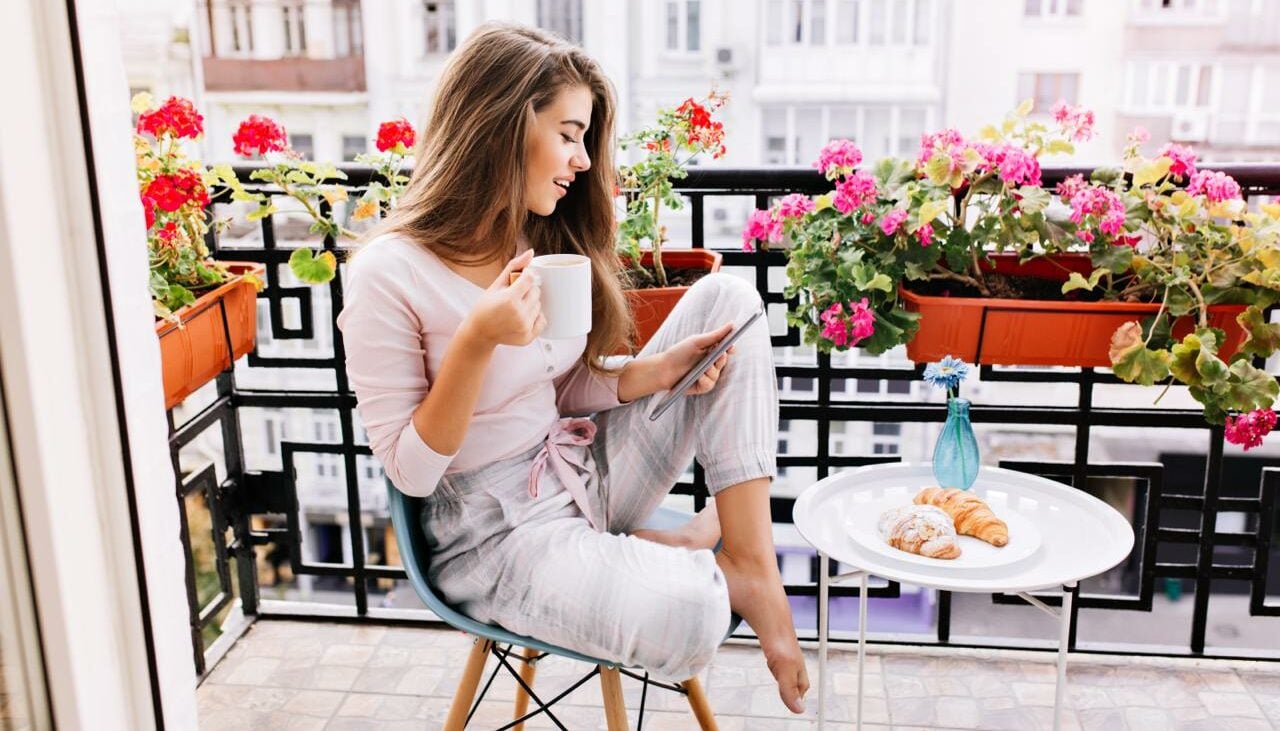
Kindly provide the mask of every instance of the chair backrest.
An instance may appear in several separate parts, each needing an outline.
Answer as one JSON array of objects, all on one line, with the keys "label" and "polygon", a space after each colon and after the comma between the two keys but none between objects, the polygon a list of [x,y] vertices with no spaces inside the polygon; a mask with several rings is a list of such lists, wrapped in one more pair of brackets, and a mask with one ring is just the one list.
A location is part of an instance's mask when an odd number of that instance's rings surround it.
[{"label": "chair backrest", "polygon": [[390,512],[402,563],[409,577],[409,581],[426,607],[451,626],[466,633],[490,639],[500,644],[512,644],[608,667],[614,664],[542,642],[533,638],[515,634],[497,626],[481,623],[461,613],[446,603],[435,591],[427,579],[430,555],[420,522],[423,500],[403,493],[387,479]]}]

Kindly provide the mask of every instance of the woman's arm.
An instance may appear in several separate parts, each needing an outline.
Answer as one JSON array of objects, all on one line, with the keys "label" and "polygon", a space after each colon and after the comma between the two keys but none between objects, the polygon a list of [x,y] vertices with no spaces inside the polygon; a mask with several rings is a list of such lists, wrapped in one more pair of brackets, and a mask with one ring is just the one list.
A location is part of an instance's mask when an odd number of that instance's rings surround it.
[{"label": "woman's arm", "polygon": [[[671,388],[719,342],[732,331],[732,322],[715,330],[688,337],[660,353],[632,360],[622,369],[618,385],[618,399],[626,403]],[[732,345],[728,352],[720,356],[709,370],[689,390],[690,395],[705,393],[713,388],[733,349]]]},{"label": "woman's arm", "polygon": [[370,447],[396,488],[412,496],[430,495],[454,458],[466,434],[495,347],[508,341],[531,340],[542,327],[535,278],[507,287],[498,284],[506,281],[505,274],[484,294],[447,347],[439,373],[429,381],[421,333],[420,313],[415,311],[410,292],[422,285],[409,273],[412,265],[394,253],[396,249],[372,244],[348,265],[346,300],[337,322],[344,336],[348,380],[356,395],[358,412],[368,434]]},{"label": "woman's arm", "polygon": [[532,257],[531,250],[510,261],[474,306],[449,343],[433,386],[413,413],[413,424],[423,441],[436,452],[452,454],[460,448],[475,410],[482,385],[495,349],[499,345],[527,346],[546,325],[541,313],[540,292],[536,277],[519,277],[513,285],[509,283],[510,273],[525,266]]}]

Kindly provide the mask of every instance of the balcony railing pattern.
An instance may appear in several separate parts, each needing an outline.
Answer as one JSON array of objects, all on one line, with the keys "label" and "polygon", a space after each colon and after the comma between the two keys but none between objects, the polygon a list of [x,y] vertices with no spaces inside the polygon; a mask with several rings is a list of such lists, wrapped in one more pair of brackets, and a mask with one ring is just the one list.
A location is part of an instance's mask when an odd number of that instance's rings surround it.
[{"label": "balcony railing pattern", "polygon": [[[1206,426],[1199,411],[1162,408],[1118,408],[1095,404],[1096,388],[1121,382],[1104,369],[1000,369],[981,367],[982,382],[1073,384],[1078,395],[1073,406],[974,404],[971,417],[978,424],[1059,425],[1074,428],[1074,458],[1068,462],[1003,462],[1002,466],[1048,477],[1087,490],[1092,479],[1119,478],[1131,482],[1136,547],[1123,566],[1123,594],[1079,592],[1074,598],[1070,644],[1077,651],[1116,651],[1112,649],[1076,645],[1080,610],[1152,611],[1157,580],[1180,580],[1194,591],[1190,633],[1183,648],[1128,647],[1126,653],[1227,656],[1205,645],[1214,582],[1247,582],[1251,616],[1280,616],[1280,603],[1268,602],[1268,575],[1278,573],[1268,560],[1275,530],[1280,469],[1255,464],[1247,482],[1225,479],[1222,431]],[[190,559],[193,537],[186,525],[185,500],[194,493],[202,494],[208,506],[218,590],[203,604],[197,595],[194,571],[189,572],[192,634],[197,666],[204,673],[204,631],[233,598],[230,562],[235,561],[241,612],[250,617],[263,614],[314,615],[304,602],[260,602],[254,548],[269,545],[284,549],[295,576],[337,577],[349,581],[353,606],[324,613],[358,621],[427,622],[430,614],[370,608],[370,582],[406,578],[402,568],[368,562],[363,530],[350,530],[349,563],[319,563],[303,561],[295,455],[310,453],[335,455],[344,465],[347,524],[360,527],[363,514],[356,458],[371,454],[368,445],[356,443],[355,400],[345,376],[343,340],[333,321],[314,322],[316,288],[288,286],[280,276],[293,249],[277,246],[277,220],[261,220],[261,246],[230,248],[211,236],[210,244],[217,257],[267,263],[267,282],[259,303],[268,313],[273,340],[311,340],[325,327],[333,345],[331,355],[316,357],[267,357],[255,352],[247,358],[249,369],[310,369],[333,379],[331,391],[240,388],[230,371],[219,378],[216,398],[180,425],[172,425],[171,447],[176,468],[180,451],[207,430],[221,430],[225,478],[218,482],[211,468],[183,476],[178,493],[184,515],[184,544]],[[836,367],[829,356],[817,355],[816,365],[781,365],[777,376],[815,380],[817,387],[811,399],[783,399],[781,419],[816,423],[816,454],[779,456],[780,468],[815,468],[818,479],[843,469],[898,459],[894,457],[832,454],[830,440],[832,422],[942,422],[945,404],[832,399],[832,382],[839,379],[918,380],[924,367]],[[693,247],[706,245],[705,215],[708,200],[720,196],[749,196],[762,208],[776,195],[823,192],[829,186],[815,171],[796,169],[695,169],[677,185],[690,203]],[[1095,462],[1090,451],[1091,433],[1097,427],[1197,429],[1205,435],[1203,464],[1191,463],[1203,476],[1200,491],[1173,491],[1171,469],[1185,485],[1185,464]],[[239,416],[241,409],[323,409],[337,412],[341,438],[336,442],[280,440],[280,471],[244,469]],[[770,272],[785,265],[784,252],[724,250],[725,267],[751,272],[767,306],[777,310],[787,305],[783,293],[770,287]],[[1220,167],[1238,180],[1250,196],[1280,194],[1280,166],[1227,166]],[[952,595],[940,591],[934,643],[993,647],[1032,646],[1036,644],[993,637],[981,643],[952,641]],[[678,485],[673,492],[693,495],[698,508],[705,502],[705,481],[700,467],[694,466],[692,482]],[[357,198],[373,173],[367,168],[347,166],[351,200]],[[776,495],[771,502],[774,523],[790,523],[794,499]],[[1218,530],[1219,514],[1244,513],[1249,528],[1238,533]],[[335,314],[343,307],[343,283],[341,275],[325,286]],[[788,585],[788,594],[817,603],[816,583]],[[893,582],[869,590],[872,598],[899,598],[902,587]],[[801,346],[797,330],[774,334],[774,346]],[[832,604],[852,602],[858,589],[832,588]],[[293,299],[301,316],[298,326],[287,326],[283,305]],[[282,528],[255,528],[255,520],[265,515],[284,516]],[[1082,170],[1060,168],[1044,171],[1048,185]],[[994,603],[1017,603],[1013,597],[993,595]],[[925,636],[888,640],[922,644]],[[1280,653],[1270,649],[1258,656],[1280,660]],[[236,172],[251,186],[247,165]],[[325,249],[340,250],[332,239],[324,239]],[[1172,518],[1194,514],[1190,525]],[[1054,605],[1059,598],[1045,594],[1041,600]]]}]

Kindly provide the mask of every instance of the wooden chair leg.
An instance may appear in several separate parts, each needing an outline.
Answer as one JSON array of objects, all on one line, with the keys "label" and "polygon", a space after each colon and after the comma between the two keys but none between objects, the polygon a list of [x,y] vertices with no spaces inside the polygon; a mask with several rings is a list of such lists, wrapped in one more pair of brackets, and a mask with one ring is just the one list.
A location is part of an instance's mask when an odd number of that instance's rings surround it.
[{"label": "wooden chair leg", "polygon": [[[539,654],[537,650],[530,648],[524,648],[522,654],[525,659],[519,672],[520,678],[532,689],[536,671],[535,659]],[[518,719],[526,714],[530,698],[521,685],[517,684],[515,691],[516,695],[513,719]],[[512,727],[513,731],[523,731],[523,722]]]},{"label": "wooden chair leg", "polygon": [[685,681],[681,684],[686,691],[689,705],[702,731],[718,731],[718,726],[706,695],[699,679],[695,676]]},{"label": "wooden chair leg", "polygon": [[471,650],[452,702],[448,716],[444,726],[445,731],[463,731],[469,711],[474,699],[492,643],[489,639],[477,638]]},{"label": "wooden chair leg", "polygon": [[601,687],[608,731],[628,731],[628,723],[621,685],[621,677],[617,668],[600,667]]}]

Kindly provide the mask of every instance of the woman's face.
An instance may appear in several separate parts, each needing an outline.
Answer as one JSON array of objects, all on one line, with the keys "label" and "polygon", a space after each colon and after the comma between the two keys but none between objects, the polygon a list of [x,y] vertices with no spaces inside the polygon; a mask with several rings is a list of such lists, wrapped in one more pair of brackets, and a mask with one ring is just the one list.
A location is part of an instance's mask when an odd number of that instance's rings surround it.
[{"label": "woman's face", "polygon": [[529,212],[545,216],[553,213],[558,201],[566,195],[576,175],[589,169],[590,161],[584,143],[585,134],[591,118],[592,98],[589,89],[584,86],[565,87],[556,95],[552,102],[537,113],[526,151],[525,201]]}]

